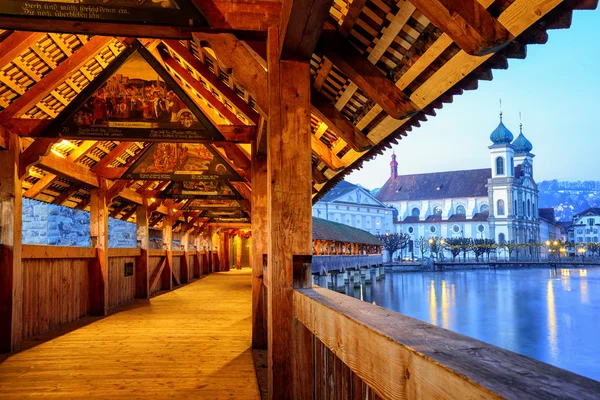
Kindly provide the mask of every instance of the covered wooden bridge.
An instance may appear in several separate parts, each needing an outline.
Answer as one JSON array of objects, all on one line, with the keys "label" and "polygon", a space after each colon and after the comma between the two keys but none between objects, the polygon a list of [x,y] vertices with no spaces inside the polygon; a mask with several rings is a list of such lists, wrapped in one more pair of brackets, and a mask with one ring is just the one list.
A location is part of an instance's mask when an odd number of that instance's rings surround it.
[{"label": "covered wooden bridge", "polygon": [[[527,44],[546,43],[548,29],[569,28],[573,9],[595,9],[597,0],[208,0],[81,0],[1,0],[0,15],[0,350],[9,353],[0,365],[0,397],[141,397],[254,398],[258,393],[249,348],[268,349],[268,398],[596,398],[600,390],[598,383],[509,352],[311,285],[311,204],[347,174],[396,143],[464,90],[477,89],[478,81],[492,79],[492,69],[506,69],[510,58],[525,58]],[[89,211],[91,248],[22,245],[22,197]],[[108,245],[108,216],[137,224],[137,248],[111,249]],[[235,263],[232,237],[249,238],[252,274],[227,269]],[[149,227],[162,228],[162,249],[149,249]],[[60,335],[31,347],[30,340],[58,328]],[[86,316],[95,316],[76,330],[70,324]],[[172,249],[174,234],[182,249]]]}]

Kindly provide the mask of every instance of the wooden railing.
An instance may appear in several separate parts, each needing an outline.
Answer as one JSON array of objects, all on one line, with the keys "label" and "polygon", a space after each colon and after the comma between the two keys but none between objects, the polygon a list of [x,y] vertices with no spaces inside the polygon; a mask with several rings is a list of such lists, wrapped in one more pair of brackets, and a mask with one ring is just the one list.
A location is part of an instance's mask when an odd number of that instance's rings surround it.
[{"label": "wooden railing", "polygon": [[303,360],[304,369],[294,368],[302,375],[296,379],[310,398],[321,399],[337,398],[346,399],[465,399],[514,398],[551,399],[556,398],[597,399],[600,392],[600,383],[529,358],[361,301],[323,288],[315,287],[311,289],[295,289],[293,300],[294,323],[304,327],[293,339],[294,359]]},{"label": "wooden railing", "polygon": [[358,268],[375,266],[383,264],[383,254],[374,254],[372,255],[312,255],[312,273],[314,274],[327,273],[331,271],[344,271],[348,269],[358,269]]},{"label": "wooden railing", "polygon": [[[90,271],[94,266],[98,251],[93,248],[27,245],[22,245],[23,283],[23,340],[81,318],[92,312],[90,304]],[[109,309],[133,301],[136,296],[136,290],[138,267],[142,261],[143,250],[136,248],[110,248],[108,252],[106,302]],[[210,273],[208,255],[203,251],[172,251],[170,264],[175,266],[171,273],[177,284],[186,283],[192,279]],[[163,259],[163,268],[168,259],[166,250],[149,250],[148,255],[148,274],[151,278]],[[157,284],[151,294],[158,292],[162,287]],[[127,268],[131,274],[125,274]],[[166,282],[172,277],[165,277]]]}]

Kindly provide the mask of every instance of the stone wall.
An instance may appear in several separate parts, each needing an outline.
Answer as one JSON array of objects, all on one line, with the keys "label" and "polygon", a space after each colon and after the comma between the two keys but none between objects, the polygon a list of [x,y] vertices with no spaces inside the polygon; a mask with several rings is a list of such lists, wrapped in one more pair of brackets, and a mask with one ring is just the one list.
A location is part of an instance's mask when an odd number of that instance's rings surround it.
[{"label": "stone wall", "polygon": [[[84,247],[91,246],[90,235],[90,221],[89,212],[23,198],[23,244]],[[137,248],[136,235],[136,228],[135,224],[115,219],[109,217],[109,248]]]}]

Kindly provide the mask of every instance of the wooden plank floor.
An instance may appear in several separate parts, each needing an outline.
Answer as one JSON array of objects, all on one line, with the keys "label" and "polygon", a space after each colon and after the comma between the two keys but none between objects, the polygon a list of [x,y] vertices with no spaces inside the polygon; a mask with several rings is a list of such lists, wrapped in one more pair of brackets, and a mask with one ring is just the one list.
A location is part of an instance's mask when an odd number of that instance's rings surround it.
[{"label": "wooden plank floor", "polygon": [[251,282],[250,269],[214,274],[180,288],[145,301],[133,303],[122,311],[100,319],[13,355],[0,359],[0,399],[53,398],[156,399],[161,398],[184,399],[194,398],[203,399],[260,399],[251,350]]}]

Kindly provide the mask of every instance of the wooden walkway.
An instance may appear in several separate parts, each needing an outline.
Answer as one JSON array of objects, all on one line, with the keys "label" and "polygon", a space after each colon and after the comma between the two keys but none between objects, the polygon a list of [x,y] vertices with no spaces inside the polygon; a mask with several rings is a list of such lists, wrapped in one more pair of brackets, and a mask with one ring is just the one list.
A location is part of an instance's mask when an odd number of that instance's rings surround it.
[{"label": "wooden walkway", "polygon": [[176,290],[153,298],[149,301],[139,301],[110,316],[92,321],[76,329],[8,357],[0,358],[0,399],[45,398],[161,399],[165,398],[232,399],[260,399],[251,350],[251,283],[250,270],[234,271],[213,274]]}]

